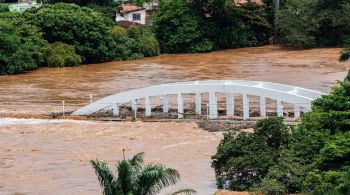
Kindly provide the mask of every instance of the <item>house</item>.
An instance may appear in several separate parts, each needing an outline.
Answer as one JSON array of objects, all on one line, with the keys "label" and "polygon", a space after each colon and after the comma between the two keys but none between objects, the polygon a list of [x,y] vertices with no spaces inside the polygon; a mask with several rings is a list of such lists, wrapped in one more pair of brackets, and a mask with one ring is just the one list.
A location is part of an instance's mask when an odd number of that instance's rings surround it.
[{"label": "house", "polygon": [[146,24],[146,10],[145,8],[133,5],[125,4],[126,5],[122,5],[121,10],[117,12],[116,17],[116,21],[118,22],[123,21],[127,21],[136,23],[144,25]]},{"label": "house", "polygon": [[9,10],[12,12],[16,12],[23,13],[25,10],[33,8],[39,8],[42,4],[37,3],[35,0],[34,1],[28,0],[26,1],[25,1],[9,5]]}]

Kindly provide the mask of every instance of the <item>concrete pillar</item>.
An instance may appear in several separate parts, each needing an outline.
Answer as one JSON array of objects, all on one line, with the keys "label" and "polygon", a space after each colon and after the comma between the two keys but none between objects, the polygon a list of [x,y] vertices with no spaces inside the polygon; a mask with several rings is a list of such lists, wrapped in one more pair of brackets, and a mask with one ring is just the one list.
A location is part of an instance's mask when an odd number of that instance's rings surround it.
[{"label": "concrete pillar", "polygon": [[244,120],[249,119],[249,104],[248,95],[246,94],[242,94],[243,96],[243,118]]},{"label": "concrete pillar", "polygon": [[132,111],[135,112],[136,111],[137,113],[137,99],[132,100],[132,104],[131,102],[132,106]]},{"label": "concrete pillar", "polygon": [[300,116],[300,106],[296,105],[294,105],[294,116],[295,118],[299,118]]},{"label": "concrete pillar", "polygon": [[148,96],[146,97],[145,98],[145,116],[151,116],[151,108],[150,97]]},{"label": "concrete pillar", "polygon": [[196,110],[196,114],[199,114],[200,116],[201,112],[201,93],[196,93],[195,96],[195,100]]},{"label": "concrete pillar", "polygon": [[226,114],[229,115],[234,115],[234,95],[231,93],[226,93]]},{"label": "concrete pillar", "polygon": [[283,117],[283,109],[281,100],[277,100],[277,116],[282,117]]},{"label": "concrete pillar", "polygon": [[184,101],[183,96],[182,94],[178,94],[177,96],[178,110],[178,118],[181,119],[185,116],[183,114],[184,112]]},{"label": "concrete pillar", "polygon": [[266,98],[262,96],[260,96],[260,116],[262,117],[266,117]]},{"label": "concrete pillar", "polygon": [[113,112],[113,116],[119,116],[120,112],[119,114],[119,104],[117,103],[115,104],[113,104],[112,108]]},{"label": "concrete pillar", "polygon": [[214,119],[218,117],[217,104],[217,100],[216,93],[214,92],[209,92],[209,119]]},{"label": "concrete pillar", "polygon": [[163,95],[161,96],[162,104],[163,112],[165,113],[169,112],[169,104],[167,95]]}]

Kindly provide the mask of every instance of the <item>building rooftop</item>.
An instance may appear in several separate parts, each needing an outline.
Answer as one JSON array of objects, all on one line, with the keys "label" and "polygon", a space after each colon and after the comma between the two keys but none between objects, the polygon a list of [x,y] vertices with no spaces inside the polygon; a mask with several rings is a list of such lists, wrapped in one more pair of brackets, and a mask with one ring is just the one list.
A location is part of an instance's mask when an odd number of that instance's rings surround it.
[{"label": "building rooftop", "polygon": [[127,5],[123,5],[121,11],[120,9],[120,13],[126,13],[142,10],[146,9],[145,8],[133,5],[131,5],[125,4]]}]

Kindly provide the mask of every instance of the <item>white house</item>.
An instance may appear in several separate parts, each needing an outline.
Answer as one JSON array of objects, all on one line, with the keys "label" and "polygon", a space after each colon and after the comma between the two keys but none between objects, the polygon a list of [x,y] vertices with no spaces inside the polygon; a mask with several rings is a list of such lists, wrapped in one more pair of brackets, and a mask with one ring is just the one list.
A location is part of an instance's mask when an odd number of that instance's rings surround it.
[{"label": "white house", "polygon": [[125,4],[126,5],[122,5],[122,7],[120,11],[116,14],[116,21],[118,22],[122,21],[126,21],[138,23],[144,25],[146,24],[146,10],[145,8],[133,5]]},{"label": "white house", "polygon": [[21,13],[28,9],[33,8],[39,8],[42,4],[37,3],[35,0],[33,1],[29,0],[27,1],[21,2],[13,4],[12,3],[9,7],[9,10],[13,12],[17,12]]}]

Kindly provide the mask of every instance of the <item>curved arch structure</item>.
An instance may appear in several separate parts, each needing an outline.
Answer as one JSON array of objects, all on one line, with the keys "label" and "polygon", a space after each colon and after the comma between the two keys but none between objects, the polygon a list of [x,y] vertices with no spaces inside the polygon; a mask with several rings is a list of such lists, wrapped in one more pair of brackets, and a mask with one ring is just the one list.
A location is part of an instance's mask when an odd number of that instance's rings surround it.
[{"label": "curved arch structure", "polygon": [[183,98],[183,94],[190,93],[196,94],[196,113],[201,114],[201,93],[209,93],[209,118],[214,119],[218,117],[217,108],[217,93],[225,93],[226,97],[226,112],[229,115],[234,113],[234,93],[239,93],[243,95],[243,119],[249,119],[249,102],[248,95],[260,96],[260,112],[261,116],[266,116],[266,98],[274,99],[277,100],[277,113],[279,116],[283,116],[283,109],[282,102],[286,102],[294,105],[294,109],[295,117],[299,117],[300,113],[300,108],[311,109],[311,101],[323,95],[323,93],[316,91],[298,87],[276,83],[257,81],[231,80],[208,80],[204,81],[181,82],[159,85],[138,89],[128,91],[105,97],[73,112],[73,115],[88,115],[103,109],[113,109],[114,115],[119,115],[119,106],[132,101],[132,109],[137,111],[137,107],[136,103],[137,99],[145,99],[145,112],[146,116],[151,115],[151,108],[150,97],[155,96],[162,96],[163,111],[168,113],[168,100],[167,95],[173,94],[177,94],[178,116],[179,118],[183,118],[184,109]]}]

